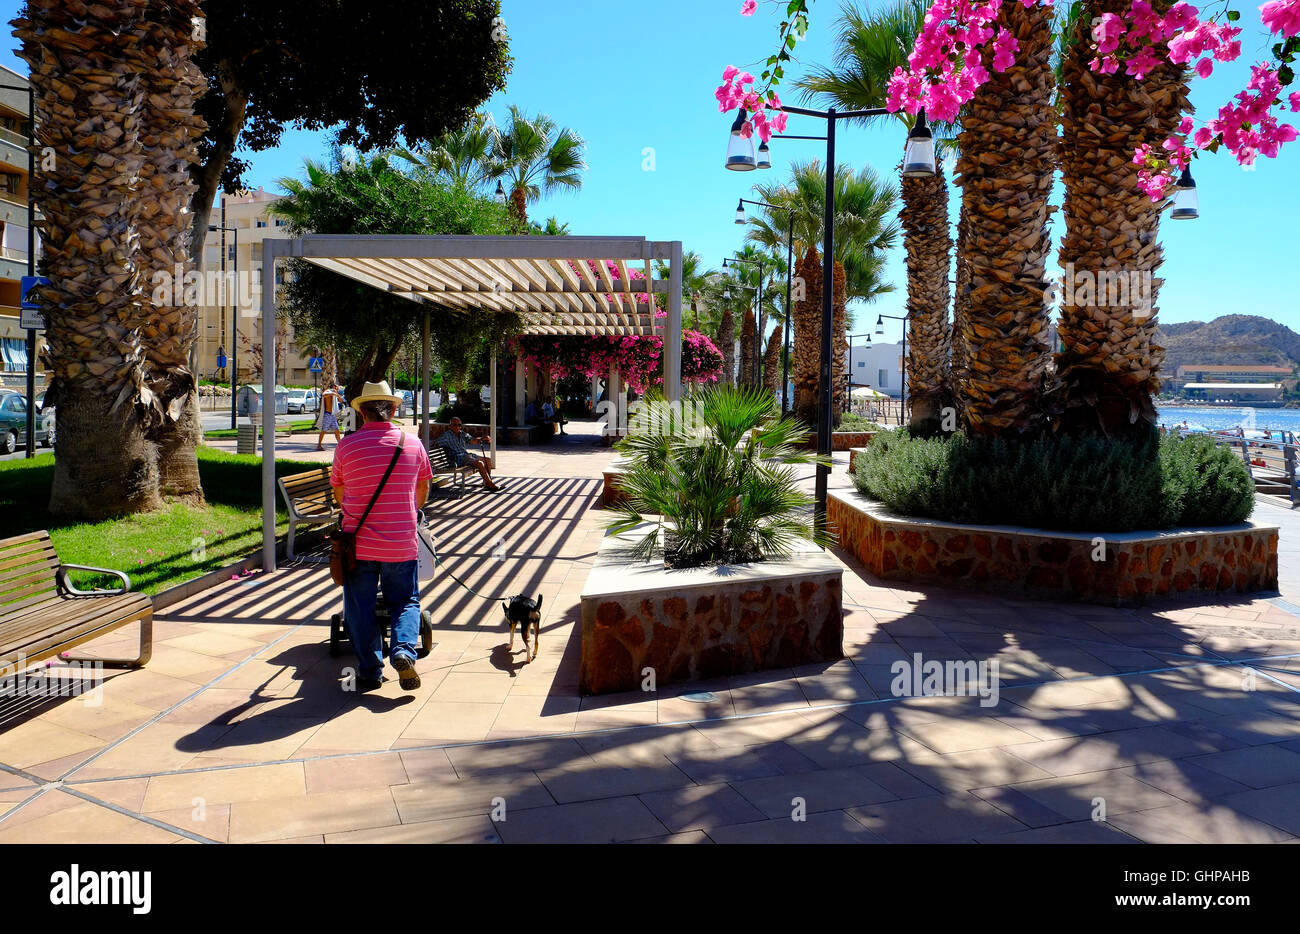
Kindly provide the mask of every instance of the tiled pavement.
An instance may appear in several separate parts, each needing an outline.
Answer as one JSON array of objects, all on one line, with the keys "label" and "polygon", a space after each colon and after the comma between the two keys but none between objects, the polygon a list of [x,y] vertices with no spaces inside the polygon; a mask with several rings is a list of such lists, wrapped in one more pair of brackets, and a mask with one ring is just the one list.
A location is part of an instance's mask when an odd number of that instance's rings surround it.
[{"label": "tiled pavement", "polygon": [[[884,585],[845,555],[846,660],[630,695],[583,698],[576,693],[578,597],[601,535],[600,472],[611,452],[577,438],[547,449],[499,452],[508,492],[440,499],[433,525],[449,568],[484,594],[542,593],[545,612],[540,656],[530,664],[507,650],[500,610],[444,580],[425,589],[424,604],[435,616],[435,650],[418,664],[424,687],[407,695],[394,682],[361,697],[340,690],[340,671],[352,661],[326,652],[328,618],[341,602],[323,567],[306,564],[220,586],[160,614],[148,668],[109,675],[97,705],[75,697],[0,700],[0,841],[445,842],[612,841],[659,842],[1286,842],[1300,835],[1300,595],[1290,587],[1300,571],[1283,548],[1283,596],[1131,609],[1005,600],[948,590]],[[979,698],[893,698],[890,664],[918,652],[928,659],[998,661],[1001,691],[996,705],[981,707]],[[92,647],[109,655],[131,641],[127,631]],[[1289,512],[1264,514],[1292,529]],[[846,484],[841,454],[832,485]]]}]

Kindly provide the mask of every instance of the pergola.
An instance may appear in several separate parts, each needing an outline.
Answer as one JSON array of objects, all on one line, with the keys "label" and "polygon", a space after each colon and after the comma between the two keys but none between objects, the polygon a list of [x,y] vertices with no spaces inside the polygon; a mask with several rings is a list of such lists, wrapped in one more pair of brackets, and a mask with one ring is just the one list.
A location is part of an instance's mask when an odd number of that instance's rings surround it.
[{"label": "pergola", "polygon": [[[426,305],[421,389],[424,443],[428,444],[430,343],[428,323],[430,314],[486,314],[515,313],[523,317],[525,334],[566,335],[649,335],[661,329],[664,340],[664,394],[669,401],[681,398],[681,335],[682,241],[648,241],[644,237],[327,235],[315,234],[291,240],[264,240],[261,321],[263,347],[273,347],[276,316],[275,262],[283,258],[299,258],[371,286]],[[262,406],[263,569],[268,572],[276,570],[275,510],[275,406]],[[494,348],[491,367],[490,439],[495,462],[497,420],[496,353]],[[275,369],[263,367],[263,399],[274,399]],[[652,261],[667,261],[669,278],[653,279]],[[667,315],[656,328],[656,295],[664,295]],[[646,278],[633,281],[631,271],[640,263]],[[619,277],[610,274],[611,263]]]}]

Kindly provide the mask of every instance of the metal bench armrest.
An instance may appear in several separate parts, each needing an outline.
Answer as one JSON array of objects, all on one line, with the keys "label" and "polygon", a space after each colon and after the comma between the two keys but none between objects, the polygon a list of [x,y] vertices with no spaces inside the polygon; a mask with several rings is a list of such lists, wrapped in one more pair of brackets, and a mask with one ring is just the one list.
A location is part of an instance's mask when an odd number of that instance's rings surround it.
[{"label": "metal bench armrest", "polygon": [[[56,581],[60,590],[69,594],[77,596],[104,594],[122,594],[131,591],[131,583],[127,574],[119,570],[71,564],[60,564],[56,574]],[[69,581],[67,574],[68,569],[90,572],[115,576],[121,580],[123,584],[121,588],[109,590],[83,590],[78,588]]]}]

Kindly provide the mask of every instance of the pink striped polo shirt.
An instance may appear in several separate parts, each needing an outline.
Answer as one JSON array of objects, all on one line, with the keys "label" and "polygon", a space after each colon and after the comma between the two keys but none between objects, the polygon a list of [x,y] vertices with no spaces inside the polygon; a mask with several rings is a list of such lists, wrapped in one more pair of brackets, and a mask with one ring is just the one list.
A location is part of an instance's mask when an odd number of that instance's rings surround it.
[{"label": "pink striped polo shirt", "polygon": [[[418,481],[432,479],[432,471],[428,455],[417,437],[407,437],[400,457],[374,506],[357,536],[357,556],[359,560],[397,562],[417,559],[415,487]],[[330,477],[331,485],[344,487],[343,512],[343,530],[353,532],[391,461],[402,430],[389,422],[368,422],[338,443]]]}]

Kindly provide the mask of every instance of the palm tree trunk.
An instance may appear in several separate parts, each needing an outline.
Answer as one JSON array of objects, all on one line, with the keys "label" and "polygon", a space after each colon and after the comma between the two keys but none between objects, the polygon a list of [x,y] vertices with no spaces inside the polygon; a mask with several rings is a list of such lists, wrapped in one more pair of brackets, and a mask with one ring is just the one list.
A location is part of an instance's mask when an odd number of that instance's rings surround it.
[{"label": "palm tree trunk", "polygon": [[1158,237],[1162,204],[1155,204],[1135,186],[1138,167],[1132,163],[1132,151],[1143,142],[1157,146],[1174,131],[1182,113],[1187,109],[1187,71],[1156,52],[1162,63],[1141,82],[1127,75],[1093,73],[1090,68],[1089,23],[1106,12],[1124,13],[1127,0],[1086,0],[1064,61],[1062,167],[1065,186],[1065,227],[1059,256],[1066,278],[1059,332],[1064,349],[1055,357],[1063,391],[1064,428],[1075,431],[1098,431],[1111,436],[1150,431],[1157,417],[1151,396],[1159,390],[1157,372],[1165,354],[1154,342],[1157,292],[1162,280],[1153,277],[1164,258]]},{"label": "palm tree trunk", "polygon": [[720,320],[717,334],[718,338],[717,346],[723,357],[722,375],[719,383],[726,385],[735,385],[735,336],[734,319],[730,309],[724,309]]},{"label": "palm tree trunk", "polygon": [[79,7],[54,0],[29,0],[25,17],[14,21],[34,90],[38,146],[53,148],[55,165],[31,191],[42,216],[45,249],[42,270],[52,281],[40,294],[48,322],[46,364],[58,402],[58,451],[49,507],[55,515],[95,519],[160,507],[155,450],[146,435],[152,394],[145,384],[145,358],[140,333],[143,286],[136,263],[135,226],[142,204],[140,175],[144,160],[138,116],[146,103],[144,78],[125,61],[135,35],[142,26],[143,4],[122,2]]},{"label": "palm tree trunk", "polygon": [[[1016,63],[981,86],[964,111],[958,170],[962,176],[963,210],[967,222],[965,255],[969,264],[970,290],[966,327],[970,352],[970,373],[962,387],[968,428],[976,433],[1018,436],[1037,427],[1049,357],[1045,264],[1050,245],[1048,222],[1052,209],[1048,202],[1057,158],[1056,115],[1053,108],[1052,9],[1040,6],[1026,9],[1018,2],[1001,6],[997,21],[1019,40]],[[986,66],[991,71],[992,48],[986,50]]]},{"label": "palm tree trunk", "polygon": [[527,211],[527,202],[526,191],[522,188],[516,187],[511,190],[509,199],[510,213],[515,219],[521,233],[526,231],[528,222]]},{"label": "palm tree trunk", "polygon": [[779,324],[770,335],[764,357],[763,388],[770,393],[775,394],[779,391],[780,369],[780,356],[782,348],[782,329]]},{"label": "palm tree trunk", "polygon": [[951,404],[951,385],[949,379],[950,330],[948,323],[949,288],[948,273],[952,242],[949,230],[947,185],[941,161],[935,176],[928,178],[903,177],[901,188],[903,205],[900,216],[904,232],[907,272],[908,342],[909,352],[906,362],[910,424],[915,425],[938,418],[942,408]]},{"label": "palm tree trunk", "polygon": [[792,409],[798,419],[810,425],[816,425],[819,403],[820,343],[822,291],[822,272],[821,261],[816,248],[810,245],[796,264],[796,271],[803,284],[802,296],[794,305],[792,364],[793,368],[794,399]]},{"label": "palm tree trunk", "polygon": [[970,353],[969,347],[970,337],[967,330],[970,282],[970,268],[965,249],[967,238],[963,204],[961,217],[958,223],[958,235],[956,243],[956,269],[951,336],[951,357],[950,380],[953,391],[953,402],[960,407],[963,399],[960,388],[968,377]]},{"label": "palm tree trunk", "polygon": [[739,344],[740,362],[740,376],[738,383],[743,386],[752,387],[756,385],[754,370],[757,335],[754,313],[752,308],[747,308],[743,320]]},{"label": "palm tree trunk", "polygon": [[833,268],[833,377],[832,422],[833,426],[838,426],[843,412],[847,409],[848,398],[848,365],[846,274],[843,263],[836,261]]},{"label": "palm tree trunk", "polygon": [[149,104],[142,113],[141,130],[146,159],[143,166],[144,202],[139,220],[140,267],[146,283],[156,287],[162,276],[173,280],[172,290],[155,290],[145,309],[147,321],[142,333],[149,373],[149,386],[154,393],[160,415],[151,433],[158,448],[159,481],[162,494],[200,505],[203,501],[196,451],[203,434],[195,374],[190,370],[190,356],[196,337],[197,309],[184,303],[180,280],[192,265],[188,207],[195,189],[189,166],[199,160],[195,142],[207,125],[194,114],[194,100],[206,90],[206,79],[190,59],[200,44],[194,41],[192,19],[202,14],[196,1],[165,2],[149,0],[146,26],[134,57],[144,68]]}]

